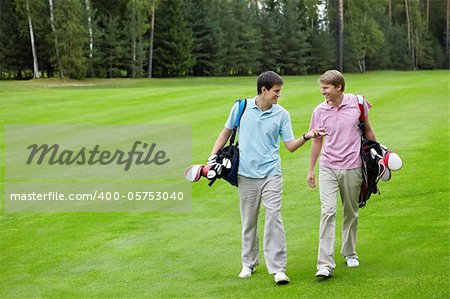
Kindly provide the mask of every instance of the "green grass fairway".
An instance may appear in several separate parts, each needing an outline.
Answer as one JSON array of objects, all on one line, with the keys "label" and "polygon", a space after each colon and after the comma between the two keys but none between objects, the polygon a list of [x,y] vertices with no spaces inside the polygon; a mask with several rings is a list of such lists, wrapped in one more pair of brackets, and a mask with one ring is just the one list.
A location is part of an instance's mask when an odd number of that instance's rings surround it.
[{"label": "green grass fairway", "polygon": [[[256,77],[234,78],[129,79],[71,81],[41,80],[26,82],[0,82],[0,120],[1,124],[0,159],[1,170],[0,239],[0,298],[153,298],[157,297],[250,298],[449,298],[449,71],[423,71],[419,72],[376,72],[346,75],[347,92],[364,94],[374,104],[370,115],[372,127],[381,142],[401,155],[404,161],[404,168],[394,173],[390,182],[380,182],[381,195],[374,195],[361,211],[357,248],[362,266],[355,269],[346,268],[340,255],[341,206],[338,208],[335,276],[331,280],[319,281],[314,277],[317,251],[320,208],[318,191],[309,189],[306,185],[310,142],[292,155],[282,146],[281,151],[284,182],[283,215],[288,247],[288,275],[292,282],[285,286],[276,286],[266,270],[261,251],[260,265],[252,278],[244,280],[238,278],[240,267],[240,220],[237,189],[221,181],[210,188],[205,180],[193,184],[192,213],[4,213],[5,181],[5,160],[4,124],[113,124],[154,123],[191,125],[193,134],[193,164],[205,162],[236,98],[254,96],[256,89]],[[307,130],[312,110],[321,100],[316,76],[299,77],[286,77],[280,103],[290,112],[296,137]],[[260,220],[260,239],[263,227]]]}]

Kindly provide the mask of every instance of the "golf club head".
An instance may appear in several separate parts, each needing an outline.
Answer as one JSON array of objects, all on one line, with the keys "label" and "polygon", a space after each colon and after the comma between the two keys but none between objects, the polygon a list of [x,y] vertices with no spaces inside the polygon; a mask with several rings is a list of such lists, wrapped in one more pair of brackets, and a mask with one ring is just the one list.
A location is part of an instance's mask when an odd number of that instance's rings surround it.
[{"label": "golf club head", "polygon": [[216,171],[212,169],[210,169],[207,173],[206,177],[211,180],[212,179],[216,177],[217,175]]},{"label": "golf club head", "polygon": [[390,172],[389,168],[386,167],[385,170],[384,174],[381,176],[381,180],[385,181],[389,181],[391,178],[391,170]]},{"label": "golf club head", "polygon": [[403,161],[401,159],[398,154],[394,153],[395,152],[388,151],[384,157],[384,161],[385,165],[387,165],[389,169],[395,171],[401,169],[403,165]]},{"label": "golf club head", "polygon": [[203,167],[203,165],[190,165],[185,171],[184,175],[187,180],[191,182],[195,182],[199,180],[201,178],[201,174]]},{"label": "golf club head", "polygon": [[371,147],[370,152],[372,159],[375,159],[377,157],[381,159],[384,158],[380,156],[374,148],[372,148]]},{"label": "golf club head", "polygon": [[217,175],[218,176],[220,176],[222,174],[223,166],[220,164],[215,164],[213,168]]},{"label": "golf club head", "polygon": [[207,163],[208,165],[212,165],[216,163],[216,160],[217,156],[218,155],[214,154],[212,155],[208,158]]},{"label": "golf club head", "polygon": [[220,164],[216,163],[213,165],[207,165],[209,166],[206,170],[206,175],[203,176],[207,177],[210,181],[211,180],[220,176],[222,172],[223,166]]},{"label": "golf club head", "polygon": [[378,179],[383,178],[386,172],[387,168],[382,159],[381,158],[378,162],[379,169],[378,178]]},{"label": "golf club head", "polygon": [[224,158],[222,162],[222,164],[226,169],[230,169],[232,165],[231,160],[227,158]]},{"label": "golf club head", "polygon": [[380,146],[382,153],[383,158],[389,150],[387,147],[382,144],[380,144]]}]

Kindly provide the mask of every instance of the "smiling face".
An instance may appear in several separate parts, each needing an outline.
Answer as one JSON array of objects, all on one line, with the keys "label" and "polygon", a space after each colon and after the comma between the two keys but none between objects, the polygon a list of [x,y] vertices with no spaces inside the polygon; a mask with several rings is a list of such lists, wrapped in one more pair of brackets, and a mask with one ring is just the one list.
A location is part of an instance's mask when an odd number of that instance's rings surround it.
[{"label": "smiling face", "polygon": [[327,101],[335,101],[340,99],[343,93],[341,89],[342,89],[340,85],[336,86],[335,86],[331,84],[327,84],[321,83],[320,86],[320,91],[321,93]]},{"label": "smiling face", "polygon": [[265,102],[272,104],[270,105],[277,104],[278,100],[281,96],[281,94],[282,84],[274,84],[270,90],[268,90],[264,87],[263,86],[261,90],[262,92],[261,96]]},{"label": "smiling face", "polygon": [[339,102],[342,98],[343,94],[345,90],[345,81],[344,77],[340,71],[334,70],[328,70],[320,76],[319,81],[321,94],[324,96],[327,102],[331,101],[339,104]]}]

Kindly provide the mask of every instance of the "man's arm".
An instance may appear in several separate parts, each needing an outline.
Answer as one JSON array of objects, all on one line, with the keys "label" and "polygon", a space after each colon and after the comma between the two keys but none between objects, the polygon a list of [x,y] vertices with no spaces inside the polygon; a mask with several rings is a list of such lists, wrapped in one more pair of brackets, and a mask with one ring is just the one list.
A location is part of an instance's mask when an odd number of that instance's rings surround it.
[{"label": "man's arm", "polygon": [[321,151],[323,140],[323,138],[316,138],[312,140],[312,143],[310,157],[310,165],[308,173],[307,182],[310,188],[316,188],[315,177],[315,166],[318,158]]},{"label": "man's arm", "polygon": [[303,136],[294,140],[286,142],[284,142],[285,146],[290,152],[294,152],[295,151],[304,144],[306,143],[306,141],[312,138],[316,139],[318,137],[326,135],[325,129],[321,128],[317,129],[313,129],[304,134],[305,138]]},{"label": "man's arm", "polygon": [[286,148],[291,152],[293,152],[303,145],[308,140],[306,140],[302,137],[301,137],[294,140],[288,142],[284,142]]},{"label": "man's arm", "polygon": [[370,125],[368,115],[365,119],[365,123],[364,125],[365,131],[365,135],[368,140],[376,141],[376,137],[375,134],[372,129]]},{"label": "man's arm", "polygon": [[219,135],[217,139],[211,152],[211,155],[215,155],[226,143],[230,137],[233,131],[225,127]]}]

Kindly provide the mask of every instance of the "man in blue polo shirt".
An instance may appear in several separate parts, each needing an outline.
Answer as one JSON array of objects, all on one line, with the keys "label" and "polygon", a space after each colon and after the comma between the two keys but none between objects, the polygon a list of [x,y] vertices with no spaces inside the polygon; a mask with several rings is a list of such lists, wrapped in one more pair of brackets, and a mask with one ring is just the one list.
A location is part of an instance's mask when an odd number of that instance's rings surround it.
[{"label": "man in blue polo shirt", "polygon": [[[274,279],[277,284],[288,284],[290,279],[285,275],[286,267],[286,245],[284,229],[281,214],[282,185],[281,168],[279,151],[280,145],[279,136],[290,152],[294,152],[308,140],[325,134],[324,129],[313,129],[297,139],[294,138],[289,113],[282,107],[278,103],[283,83],[282,78],[274,72],[269,71],[261,74],[257,81],[257,96],[247,100],[247,107],[242,117],[238,131],[240,156],[238,174],[238,179],[242,228],[242,269],[239,275],[240,278],[247,278],[251,276],[258,264],[259,245],[257,231],[257,222],[261,201],[266,210],[264,234],[264,256],[269,274],[274,275]],[[218,150],[224,146],[231,135],[238,112],[238,106],[237,102],[233,107],[224,128],[218,137],[212,150],[209,161],[213,161]]]}]

